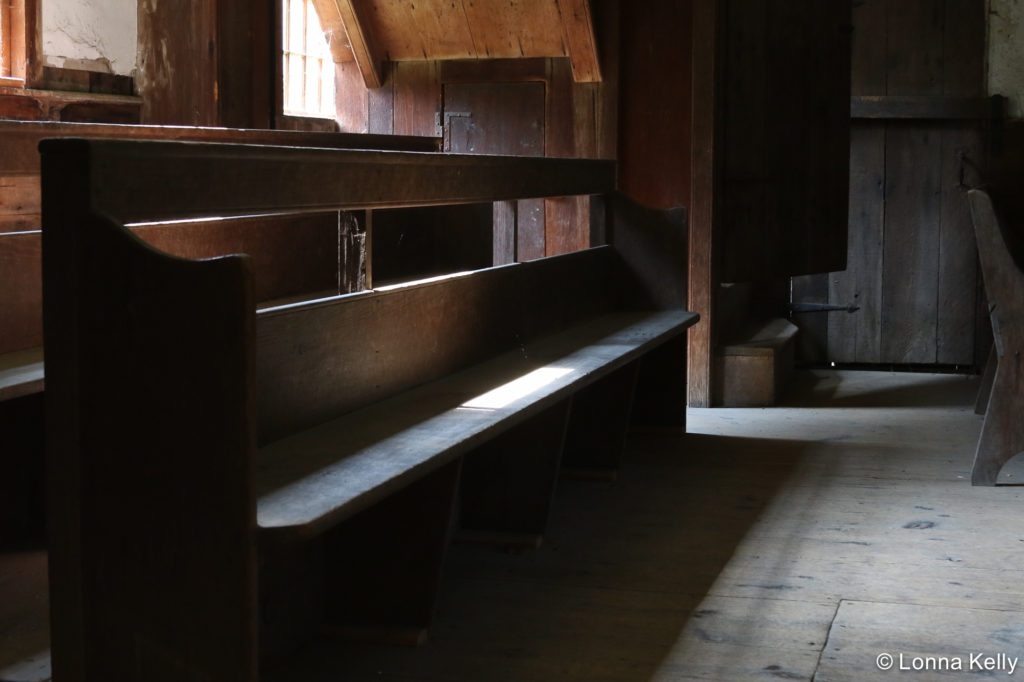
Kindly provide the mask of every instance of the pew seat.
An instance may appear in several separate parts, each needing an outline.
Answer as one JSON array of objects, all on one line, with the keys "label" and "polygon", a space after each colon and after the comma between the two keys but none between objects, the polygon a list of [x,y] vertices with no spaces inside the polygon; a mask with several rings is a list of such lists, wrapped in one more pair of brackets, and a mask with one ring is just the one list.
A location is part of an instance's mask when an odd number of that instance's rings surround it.
[{"label": "pew seat", "polygon": [[290,536],[314,536],[360,509],[369,506],[406,481],[466,453],[515,424],[529,418],[650,351],[695,323],[697,314],[682,310],[606,314],[592,319],[495,358],[260,448],[255,472],[258,501],[257,521],[262,534],[284,541]]}]

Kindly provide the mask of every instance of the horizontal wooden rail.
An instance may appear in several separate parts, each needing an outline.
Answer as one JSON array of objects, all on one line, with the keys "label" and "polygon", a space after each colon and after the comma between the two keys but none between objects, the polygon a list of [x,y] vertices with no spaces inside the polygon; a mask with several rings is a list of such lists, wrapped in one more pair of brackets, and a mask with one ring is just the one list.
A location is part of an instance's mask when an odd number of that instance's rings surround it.
[{"label": "horizontal wooden rail", "polygon": [[0,163],[0,175],[7,173],[37,173],[39,169],[38,144],[41,139],[63,137],[137,139],[150,139],[307,147],[417,151],[425,152],[440,151],[441,139],[437,137],[251,129],[241,129],[206,127],[73,123],[46,121],[0,121],[0,147],[6,151]]},{"label": "horizontal wooden rail", "polygon": [[993,105],[990,99],[981,97],[923,96],[852,96],[851,101],[850,114],[853,119],[932,119],[979,120],[991,117],[993,113]]},{"label": "horizontal wooden rail", "polygon": [[65,138],[41,142],[44,179],[49,167],[58,171],[57,178],[82,177],[89,211],[108,215],[122,222],[337,209],[435,205],[606,193],[615,187],[614,161],[303,148],[159,141],[96,140]]}]

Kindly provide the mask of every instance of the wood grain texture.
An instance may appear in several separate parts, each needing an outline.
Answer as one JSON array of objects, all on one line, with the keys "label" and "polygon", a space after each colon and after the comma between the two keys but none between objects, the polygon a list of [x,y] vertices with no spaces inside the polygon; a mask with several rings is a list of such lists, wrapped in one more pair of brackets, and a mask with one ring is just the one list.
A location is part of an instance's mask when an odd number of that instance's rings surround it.
[{"label": "wood grain texture", "polygon": [[688,341],[687,375],[688,379],[688,405],[695,407],[709,407],[711,403],[712,357],[717,319],[714,307],[719,280],[714,226],[717,179],[717,136],[721,134],[721,126],[717,126],[718,79],[720,40],[718,33],[719,23],[717,3],[697,3],[693,13],[693,54],[691,72],[693,95],[692,119],[690,137],[695,142],[692,148],[689,212],[689,248],[687,260],[689,264],[688,299],[687,307],[700,315],[704,323],[690,329]]},{"label": "wood grain texture", "polygon": [[622,313],[603,316],[541,339],[491,360],[262,447],[256,467],[256,486],[259,498],[257,520],[268,543],[286,542],[289,538],[315,535],[479,445],[562,400],[683,332],[696,318],[686,311],[666,311],[651,313]]},{"label": "wood grain texture", "polygon": [[881,319],[883,283],[883,239],[886,209],[884,196],[886,135],[884,124],[856,124],[851,131],[851,188],[848,266],[845,272],[830,273],[829,301],[836,305],[856,305],[861,308],[855,313],[836,312],[827,314],[828,334],[827,358],[831,361],[868,363],[881,362]]},{"label": "wood grain texture", "polygon": [[[446,83],[444,87],[444,102],[448,144],[452,152],[474,154],[501,154],[539,156],[551,155],[546,148],[547,141],[555,133],[547,129],[546,102],[550,89],[542,82],[529,81],[509,83],[463,82]],[[515,227],[516,255],[517,260],[532,260],[546,255],[546,238],[547,202],[525,199],[517,202]]]},{"label": "wood grain texture", "polygon": [[42,346],[42,256],[41,237],[40,232],[0,233],[0,290],[7,292],[0,306],[0,353],[4,353]]},{"label": "wood grain texture", "polygon": [[[1017,650],[1005,640],[1015,641],[1019,625],[1019,613],[1012,611],[946,607],[914,604],[889,604],[865,601],[843,600],[839,605],[815,678],[824,682],[867,682],[890,679],[895,674],[926,676],[937,678],[976,674],[1010,676],[1009,661],[1017,668]],[[881,652],[893,652],[893,670],[880,670],[875,662]],[[981,666],[992,665],[988,670]]]},{"label": "wood grain texture", "polygon": [[[620,106],[618,132],[621,175],[620,189],[638,201],[657,208],[690,205],[690,144],[700,144],[708,138],[691,135],[690,126],[692,106],[712,106],[714,101],[691,95],[690,79],[713,75],[713,70],[701,69],[690,61],[691,41],[698,40],[702,48],[713,50],[715,32],[713,22],[699,31],[691,27],[691,3],[657,3],[653,2],[620,7],[620,55],[619,96]],[[715,13],[708,3],[695,3],[694,11]],[[713,60],[710,52],[701,55],[704,67],[713,67]],[[710,92],[706,89],[701,92],[707,97]]]},{"label": "wood grain texture", "polygon": [[208,48],[217,43],[217,5],[191,0],[184,5],[174,6],[152,0],[139,3],[138,30],[140,50],[136,77],[137,92],[143,99],[141,121],[148,124],[211,126],[220,125],[217,97],[219,55]]},{"label": "wood grain texture", "polygon": [[560,3],[556,3],[559,15],[564,45],[572,64],[573,80],[577,82],[600,82],[601,74],[593,22],[589,0],[564,0]]},{"label": "wood grain texture", "polygon": [[[89,150],[97,180],[93,187],[92,206],[128,222],[173,217],[177,218],[332,209],[478,202],[530,196],[557,196],[598,193],[610,190],[614,182],[614,163],[605,161],[572,159],[540,159],[315,149],[291,150],[286,148],[145,141],[64,140],[48,140],[42,144],[43,153],[61,154],[60,149],[80,147]],[[144,188],[161,186],[162,202]]]},{"label": "wood grain texture", "polygon": [[417,135],[438,136],[442,135],[441,128],[442,95],[439,77],[440,66],[437,61],[407,62],[392,64],[394,86],[394,133],[400,135]]},{"label": "wood grain texture", "polygon": [[[569,324],[591,314],[612,309],[626,296],[613,288],[613,255],[608,248],[496,269],[346,296],[336,300],[262,311],[259,316],[257,342],[264,357],[259,366],[259,385],[274,388],[260,391],[260,442],[267,442],[439,377],[500,352],[520,347],[542,331]],[[558,301],[537,309],[519,301],[538,300],[559,289]],[[342,330],[350,341],[340,347],[335,339]],[[365,348],[375,348],[373,356],[366,356]],[[461,321],[455,328],[450,321]]]},{"label": "wood grain texture", "polygon": [[890,126],[887,136],[886,159],[886,225],[883,252],[883,291],[881,318],[882,331],[881,356],[890,362],[930,364],[936,362],[937,306],[937,289],[939,274],[941,136],[937,130]]},{"label": "wood grain texture", "polygon": [[180,222],[134,226],[133,230],[139,237],[161,251],[184,258],[195,259],[209,258],[235,253],[244,253],[252,259],[251,265],[254,276],[254,290],[257,303],[304,294],[339,294],[340,244],[339,213],[333,212],[316,214],[239,218],[215,221]]},{"label": "wood grain texture", "polygon": [[295,147],[317,147],[341,149],[371,149],[417,151],[439,151],[439,139],[415,136],[367,135],[348,133],[312,133],[297,131],[254,129],[232,129],[186,126],[141,125],[137,126],[115,126],[97,123],[69,123],[42,121],[0,121],[0,141],[6,153],[0,162],[0,172],[13,175],[26,174],[38,174],[40,166],[38,146],[41,139],[57,137],[154,139],[286,146]]},{"label": "wood grain texture", "polygon": [[[930,0],[904,3],[868,0],[854,8],[853,114],[890,117],[888,121],[863,119],[854,122],[851,141],[851,194],[848,270],[832,273],[834,304],[856,303],[861,309],[855,314],[829,313],[829,360],[865,363],[936,363],[966,366],[981,364],[987,343],[986,323],[978,317],[977,277],[972,268],[971,237],[960,185],[973,183],[974,167],[983,167],[985,155],[979,125],[966,119],[980,116],[985,11],[978,0]],[[933,352],[928,336],[936,339]]]},{"label": "wood grain texture", "polygon": [[[971,447],[980,425],[970,409],[977,378],[912,372],[808,372],[787,406],[768,410],[694,409],[685,438],[633,435],[615,483],[561,481],[544,547],[537,552],[509,553],[458,544],[449,550],[437,617],[428,646],[414,649],[323,640],[312,644],[290,665],[264,675],[271,682],[347,680],[400,682],[405,679],[599,682],[693,680],[813,679],[844,668],[822,658],[836,653],[831,638],[868,642],[868,619],[834,621],[840,602],[871,602],[887,615],[871,621],[878,648],[868,659],[864,647],[850,651],[865,679],[885,642],[939,642],[931,654],[954,653],[980,639],[991,640],[989,625],[1004,617],[999,635],[1016,643],[1024,604],[1016,521],[1005,510],[1023,498],[1019,488],[979,489],[965,485]],[[913,617],[920,608],[938,614],[930,619]],[[907,672],[908,679],[945,679]]]},{"label": "wood grain texture", "polygon": [[360,3],[349,0],[334,0],[341,22],[345,29],[349,45],[362,76],[366,88],[379,88],[382,83],[381,73],[384,54],[378,44],[377,38],[366,29],[367,14],[361,11]]},{"label": "wood grain texture", "polygon": [[[44,160],[44,193],[47,379],[46,405],[49,506],[53,671],[61,679],[206,679],[214,677],[256,680],[256,563],[248,456],[252,445],[249,419],[254,299],[245,260],[237,258],[203,262],[181,262],[140,246],[136,238],[103,219],[86,217],[84,187],[91,177],[84,157]],[[156,394],[178,396],[158,411],[150,409]],[[152,363],[153,350],[168,342],[174,347]],[[78,326],[103,329],[105,334],[78,334]],[[195,628],[195,613],[203,613],[204,628]],[[188,507],[175,503],[187,489]],[[80,178],[80,184],[64,182],[67,177]],[[211,385],[210,375],[224,377]]]},{"label": "wood grain texture", "polygon": [[38,175],[0,175],[0,232],[24,231],[39,228],[40,200],[40,189]]},{"label": "wood grain texture", "polygon": [[335,108],[337,115],[339,129],[344,133],[370,133],[370,105],[371,93],[378,92],[379,89],[371,90],[366,88],[362,81],[362,76],[355,64],[350,62],[335,63]]},{"label": "wood grain texture", "polygon": [[[574,83],[570,65],[567,60],[553,59],[548,62],[548,81],[546,89],[546,112],[544,128],[544,155],[548,157],[586,157],[582,145],[588,128],[593,131],[593,122],[580,113],[578,121],[575,92],[578,87]],[[551,256],[588,247],[589,220],[584,199],[576,197],[563,197],[544,200],[544,223],[543,254]]]},{"label": "wood grain texture", "polygon": [[[234,253],[246,253],[252,257],[257,301],[264,301],[312,293],[339,293],[339,235],[337,213],[311,215],[244,218],[211,222],[180,222],[167,224],[139,226],[133,229],[139,237],[167,253],[188,258],[207,258]],[[0,286],[10,293],[0,304],[0,353],[30,348],[42,345],[42,277],[40,232],[0,234]]]},{"label": "wood grain texture", "polygon": [[978,185],[981,181],[976,170],[971,168],[967,159],[979,157],[983,147],[981,131],[949,126],[941,130],[941,222],[939,238],[939,275],[937,284],[936,361],[940,364],[973,365],[975,356],[975,330],[978,312],[975,292],[979,275],[976,242],[971,230],[970,211],[965,188]]},{"label": "wood grain texture", "polygon": [[943,95],[943,38],[945,26],[945,0],[908,0],[897,2],[886,2],[888,34],[899,39],[887,42],[886,63],[886,95]]},{"label": "wood grain texture", "polygon": [[988,195],[978,189],[968,193],[988,302],[997,356],[996,372],[971,475],[972,483],[976,485],[994,485],[1004,464],[1024,449],[1024,426],[1019,417],[1024,406],[1024,395],[1020,390],[1022,380],[1021,347],[1024,342],[1024,318],[1019,311],[1024,295],[1024,273],[1015,260],[1014,251],[1004,237],[1005,230]]}]

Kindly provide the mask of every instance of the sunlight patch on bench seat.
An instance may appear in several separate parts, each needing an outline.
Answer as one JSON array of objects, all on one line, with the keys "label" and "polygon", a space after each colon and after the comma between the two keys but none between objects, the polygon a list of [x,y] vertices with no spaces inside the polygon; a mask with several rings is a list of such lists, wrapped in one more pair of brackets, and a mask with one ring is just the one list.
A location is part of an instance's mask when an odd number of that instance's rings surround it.
[{"label": "sunlight patch on bench seat", "polygon": [[473,409],[490,411],[501,409],[552,383],[562,377],[573,371],[571,368],[553,367],[542,367],[514,380],[474,398],[462,404],[459,409]]}]

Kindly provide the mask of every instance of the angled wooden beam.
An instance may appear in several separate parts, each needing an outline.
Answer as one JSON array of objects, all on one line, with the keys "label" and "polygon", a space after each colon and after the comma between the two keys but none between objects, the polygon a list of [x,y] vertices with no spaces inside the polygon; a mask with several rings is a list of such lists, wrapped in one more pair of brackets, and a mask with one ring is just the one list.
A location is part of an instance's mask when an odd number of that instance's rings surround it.
[{"label": "angled wooden beam", "polygon": [[380,88],[382,84],[381,69],[382,60],[371,35],[367,30],[367,26],[361,21],[356,5],[358,0],[334,0],[347,36],[353,55],[362,75],[367,88],[372,89]]},{"label": "angled wooden beam", "polygon": [[571,62],[574,82],[601,82],[600,67],[589,0],[556,0],[560,16],[561,29],[564,43]]},{"label": "angled wooden beam", "polygon": [[320,21],[321,27],[326,37],[335,63],[347,63],[356,61],[347,37],[347,34],[337,2],[333,0],[311,0]]}]

